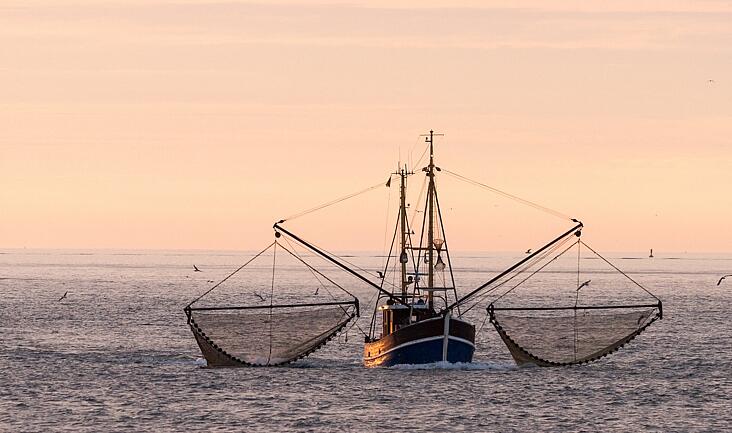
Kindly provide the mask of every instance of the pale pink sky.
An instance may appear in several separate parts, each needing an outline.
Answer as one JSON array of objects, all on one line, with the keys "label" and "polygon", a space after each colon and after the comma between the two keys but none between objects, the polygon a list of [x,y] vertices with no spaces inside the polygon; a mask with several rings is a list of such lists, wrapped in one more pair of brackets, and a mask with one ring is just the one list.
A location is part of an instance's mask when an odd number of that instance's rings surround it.
[{"label": "pale pink sky", "polygon": [[[128,1],[4,0],[0,6],[0,248],[204,248],[255,249],[272,240],[271,224],[277,219],[378,182],[415,148],[419,134],[432,128],[448,135],[438,145],[439,165],[583,219],[589,242],[605,251],[732,251],[732,1],[715,1],[525,2],[332,2],[316,5],[305,1],[245,2],[134,0]],[[441,179],[443,201],[456,210],[447,220],[453,250],[516,250],[533,246],[567,226],[561,221],[513,206],[468,186],[458,190],[454,180]],[[324,246],[336,249],[382,249],[388,191],[384,188],[361,202],[291,223]],[[418,190],[421,177],[410,182]]]}]

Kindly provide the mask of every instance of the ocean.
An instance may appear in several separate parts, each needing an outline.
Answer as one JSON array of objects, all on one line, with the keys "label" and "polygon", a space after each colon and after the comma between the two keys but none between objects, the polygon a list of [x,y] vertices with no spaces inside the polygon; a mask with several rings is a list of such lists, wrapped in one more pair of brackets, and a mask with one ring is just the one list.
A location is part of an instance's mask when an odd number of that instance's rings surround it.
[{"label": "ocean", "polygon": [[[658,254],[652,260],[639,253],[609,254],[608,258],[664,301],[664,317],[620,351],[588,365],[555,368],[517,367],[491,325],[485,323],[485,308],[475,308],[470,318],[479,326],[474,364],[403,366],[385,369],[367,369],[361,366],[363,338],[354,327],[311,356],[284,367],[208,369],[186,323],[183,307],[252,256],[251,252],[203,251],[17,250],[0,250],[0,431],[207,431],[283,432],[288,431],[338,432],[401,431],[428,432],[463,431],[732,431],[732,327],[729,313],[732,297],[732,278],[717,286],[718,277],[732,272],[732,255]],[[457,254],[452,258],[461,294],[485,281],[519,256],[505,253]],[[367,287],[350,288],[363,302],[359,326],[368,329],[374,293]],[[348,260],[374,270],[383,258],[354,252]]]}]

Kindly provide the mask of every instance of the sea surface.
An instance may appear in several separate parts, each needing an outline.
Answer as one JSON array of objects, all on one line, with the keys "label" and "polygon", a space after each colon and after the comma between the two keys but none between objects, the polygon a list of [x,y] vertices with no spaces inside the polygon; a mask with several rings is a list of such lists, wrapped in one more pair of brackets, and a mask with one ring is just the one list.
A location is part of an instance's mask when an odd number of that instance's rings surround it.
[{"label": "sea surface", "polygon": [[[651,260],[641,253],[609,254],[610,260],[664,301],[664,317],[619,352],[588,365],[558,368],[517,367],[491,325],[485,322],[484,304],[472,310],[467,317],[479,327],[474,363],[463,365],[398,366],[386,369],[364,369],[361,364],[363,337],[355,326],[312,355],[286,367],[207,369],[186,322],[183,307],[249,259],[253,252],[187,251],[35,250],[0,250],[0,431],[234,431],[257,432],[311,431],[336,432],[402,431],[429,432],[462,431],[732,431],[732,277],[717,286],[718,277],[732,273],[732,255],[659,254]],[[464,293],[494,275],[521,256],[508,253],[471,253],[452,256],[459,292]],[[356,284],[348,289],[361,299],[362,315],[357,325],[368,330],[374,290]],[[347,259],[368,271],[380,268],[383,258],[355,252]],[[275,286],[260,273],[256,278],[263,296],[276,296]],[[245,281],[226,290],[250,290]],[[250,293],[236,302],[256,299]],[[591,275],[596,262],[586,262]],[[605,298],[616,297],[603,289]]]}]

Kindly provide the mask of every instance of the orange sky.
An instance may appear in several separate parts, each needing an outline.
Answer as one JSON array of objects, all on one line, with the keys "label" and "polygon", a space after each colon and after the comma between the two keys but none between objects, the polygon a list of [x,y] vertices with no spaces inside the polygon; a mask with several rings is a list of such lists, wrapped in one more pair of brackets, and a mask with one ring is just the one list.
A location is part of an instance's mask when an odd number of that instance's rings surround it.
[{"label": "orange sky", "polygon": [[[732,3],[723,1],[585,2],[415,2],[399,1],[339,2],[317,5],[305,1],[251,2],[140,0],[4,0],[0,6],[0,248],[200,248],[257,249],[271,240],[271,225],[276,219],[379,182],[411,151],[422,152],[417,136],[431,128],[447,134],[438,144],[439,165],[583,219],[589,243],[604,251],[732,251]],[[556,219],[512,206],[475,188],[444,179],[443,203],[465,212],[446,219],[454,250],[515,250],[535,246],[566,226]],[[382,249],[388,190],[334,213],[304,217],[301,224],[323,245],[335,249]]]}]

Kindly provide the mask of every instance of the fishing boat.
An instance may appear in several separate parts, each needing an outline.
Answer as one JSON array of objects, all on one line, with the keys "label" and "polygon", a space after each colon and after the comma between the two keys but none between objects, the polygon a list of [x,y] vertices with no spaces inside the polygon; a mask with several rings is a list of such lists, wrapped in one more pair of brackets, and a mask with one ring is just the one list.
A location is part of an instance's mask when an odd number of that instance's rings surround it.
[{"label": "fishing boat", "polygon": [[[632,340],[663,315],[661,300],[582,241],[583,222],[442,168],[435,164],[435,138],[442,135],[429,131],[424,137],[428,159],[421,171],[426,178],[426,195],[414,208],[407,202],[408,179],[420,172],[404,164],[391,174],[385,186],[391,187],[392,179],[399,180],[399,205],[390,249],[383,268],[374,274],[305,239],[284,224],[294,217],[279,220],[273,227],[275,239],[270,245],[184,308],[188,322],[208,366],[270,366],[291,363],[312,353],[342,332],[356,326],[364,333],[363,365],[367,367],[388,367],[400,364],[471,363],[476,349],[476,326],[467,313],[480,305],[485,312],[484,321],[491,323],[518,365],[556,366],[586,363],[606,356]],[[551,212],[570,223],[570,227],[542,246],[527,251],[525,256],[484,283],[461,294],[457,284],[438,195],[436,177],[441,172],[539,209]],[[271,281],[260,290],[269,289],[268,297],[256,292],[260,305],[232,305],[232,298],[223,298],[223,304],[197,305],[200,301],[249,266],[259,273],[243,281],[244,286],[269,279],[269,267],[250,265],[256,261],[271,257]],[[577,253],[576,284],[573,271],[560,270],[537,293],[559,294],[563,290],[570,295],[552,303],[538,305],[525,297],[507,305],[502,303],[567,257],[575,249]],[[312,277],[316,295],[323,289],[330,297],[328,301],[303,299],[302,293],[284,297],[288,302],[275,302],[284,286],[301,286],[298,279],[277,277],[278,262],[283,256],[305,269],[301,275]],[[360,317],[361,301],[332,275],[337,271],[373,290],[377,295],[368,331],[364,331],[355,321]],[[645,298],[631,297],[631,302],[610,302],[607,293],[620,287],[623,280]],[[341,202],[380,187],[382,183],[295,215],[300,216]],[[609,271],[597,269],[582,270],[582,254],[591,254],[596,263],[606,264]],[[584,295],[597,286],[602,296],[595,303]],[[413,228],[415,211],[422,214],[422,223]],[[314,257],[329,265],[327,270],[312,263]],[[386,284],[389,271],[397,282]],[[572,276],[568,281],[560,282],[558,276]],[[579,283],[589,273],[595,277]]]}]

